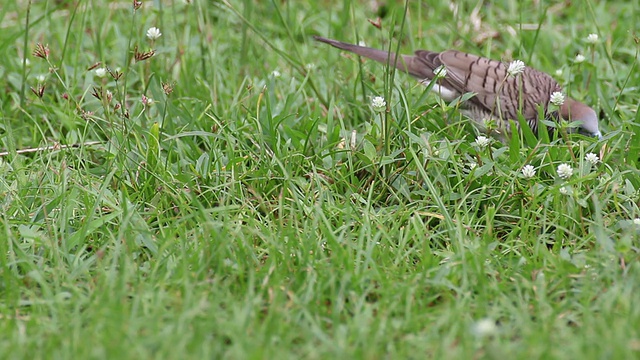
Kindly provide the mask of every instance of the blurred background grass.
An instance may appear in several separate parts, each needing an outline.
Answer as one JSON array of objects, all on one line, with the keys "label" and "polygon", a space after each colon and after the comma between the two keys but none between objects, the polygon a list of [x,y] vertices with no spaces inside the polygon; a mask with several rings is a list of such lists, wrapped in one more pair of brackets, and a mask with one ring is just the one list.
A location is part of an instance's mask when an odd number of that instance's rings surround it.
[{"label": "blurred background grass", "polygon": [[[132,2],[9,1],[0,8],[0,82],[0,143],[6,153],[0,160],[1,227],[0,327],[5,335],[0,351],[11,358],[203,358],[431,358],[634,358],[640,349],[638,238],[639,198],[637,96],[637,2],[457,1],[441,2],[353,1],[289,2],[238,1],[149,1],[134,11]],[[475,131],[451,104],[442,103],[407,75],[389,76],[383,65],[367,62],[311,40],[315,34],[409,53],[420,48],[438,50],[453,48],[507,61],[517,58],[556,77],[570,95],[593,105],[601,115],[604,141],[580,138],[525,145],[526,141],[480,149],[474,146]],[[375,115],[368,104],[376,94],[387,98],[389,115]],[[561,163],[568,163],[576,172],[567,182],[556,177],[556,167]],[[525,164],[535,165],[537,176],[525,180],[520,171]],[[37,44],[48,45],[48,60],[32,56]],[[591,151],[603,161],[593,167],[583,159]],[[163,34],[153,42],[144,35],[153,26]],[[584,41],[591,32],[600,35],[595,47]],[[154,51],[152,58],[135,62],[134,56]],[[576,64],[577,53],[587,58]]]}]

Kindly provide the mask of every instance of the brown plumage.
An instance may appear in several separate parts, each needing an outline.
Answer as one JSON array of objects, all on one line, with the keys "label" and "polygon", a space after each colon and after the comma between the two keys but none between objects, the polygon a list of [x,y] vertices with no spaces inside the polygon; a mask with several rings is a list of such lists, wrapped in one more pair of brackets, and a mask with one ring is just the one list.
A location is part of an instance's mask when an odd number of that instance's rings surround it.
[{"label": "brown plumage", "polygon": [[[507,73],[510,64],[454,50],[439,52],[419,50],[413,55],[400,55],[395,63],[396,55],[385,51],[346,43],[321,37],[315,36],[316,40],[382,63],[389,63],[427,84],[435,78],[434,71],[442,65],[446,70],[446,75],[434,84],[432,89],[444,99],[450,101],[466,93],[476,94],[465,103],[462,112],[476,123],[480,128],[484,128],[485,120],[494,119],[499,127],[498,131],[508,133],[510,129],[508,120],[514,120],[516,124],[520,113],[536,135],[540,108],[546,118],[560,117],[569,121],[580,121],[579,130],[585,134],[601,137],[596,114],[590,107],[568,97],[555,114],[548,112],[551,93],[563,91],[559,85],[550,75],[526,66],[522,73],[514,76]],[[501,137],[505,134],[496,134]]]}]

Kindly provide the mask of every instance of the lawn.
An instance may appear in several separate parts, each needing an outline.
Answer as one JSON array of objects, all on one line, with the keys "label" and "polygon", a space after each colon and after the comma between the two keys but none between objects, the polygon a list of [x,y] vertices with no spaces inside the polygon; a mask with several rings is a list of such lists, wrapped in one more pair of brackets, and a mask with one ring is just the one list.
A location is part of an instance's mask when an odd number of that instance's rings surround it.
[{"label": "lawn", "polygon": [[[0,219],[0,358],[19,359],[623,359],[640,358],[640,148],[638,3],[634,1],[424,1],[338,1],[178,0],[156,1],[48,1],[8,0],[0,6]],[[555,77],[568,95],[592,106],[599,115],[603,139],[567,134],[566,124],[545,123],[560,130],[551,138],[524,131],[504,142],[482,139],[455,102],[442,101],[411,77],[313,40],[314,34],[409,54],[418,49],[454,49],[505,61],[520,60]],[[371,106],[378,95],[387,103],[380,113]]]}]

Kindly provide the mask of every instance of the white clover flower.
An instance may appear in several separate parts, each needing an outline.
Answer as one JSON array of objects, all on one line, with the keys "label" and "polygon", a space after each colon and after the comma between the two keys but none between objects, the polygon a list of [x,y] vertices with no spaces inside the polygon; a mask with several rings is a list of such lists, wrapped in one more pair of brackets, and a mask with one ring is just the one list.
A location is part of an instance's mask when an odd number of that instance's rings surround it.
[{"label": "white clover flower", "polygon": [[532,165],[525,165],[522,169],[522,175],[526,178],[533,178],[535,175],[536,174],[535,169]]},{"label": "white clover flower", "polygon": [[473,334],[480,338],[489,337],[494,335],[498,332],[498,328],[494,320],[488,318],[484,318],[474,323],[472,329]]},{"label": "white clover flower", "polygon": [[105,77],[107,73],[107,69],[105,68],[97,68],[95,71],[96,76],[101,77],[99,78]]},{"label": "white clover flower", "polygon": [[558,166],[557,169],[558,176],[563,179],[567,179],[572,176],[573,172],[573,168],[569,165],[564,163]]},{"label": "white clover flower", "polygon": [[380,96],[376,96],[372,98],[371,105],[374,111],[377,112],[381,112],[385,111],[386,107],[386,102],[384,98]]},{"label": "white clover flower", "polygon": [[484,148],[490,144],[491,140],[491,139],[485,136],[481,135],[476,138],[475,143],[479,148]]},{"label": "white clover flower", "polygon": [[147,38],[151,40],[155,40],[162,36],[162,34],[158,28],[156,27],[152,27],[148,29],[146,34]]},{"label": "white clover flower", "polygon": [[581,63],[585,61],[585,56],[581,54],[577,54],[574,60],[575,63]]},{"label": "white clover flower", "polygon": [[558,68],[555,72],[555,74],[557,77],[561,77],[563,74],[563,70],[561,67],[559,70]]},{"label": "white clover flower", "polygon": [[551,103],[556,106],[561,106],[565,101],[565,97],[563,93],[561,92],[555,91],[557,92],[553,92],[550,97],[550,103]]},{"label": "white clover flower", "polygon": [[443,65],[439,65],[433,72],[434,74],[434,78],[442,78],[446,77],[447,74],[447,70],[445,66]]},{"label": "white clover flower", "polygon": [[638,226],[640,226],[640,218],[635,218],[633,221],[634,224]]},{"label": "white clover flower", "polygon": [[600,160],[597,154],[593,153],[589,153],[585,155],[585,160],[591,164],[592,165],[596,165]]},{"label": "white clover flower", "polygon": [[599,38],[598,34],[594,33],[592,33],[588,35],[586,39],[586,42],[590,44],[594,44],[598,43],[599,39]]},{"label": "white clover flower", "polygon": [[569,188],[565,186],[564,186],[560,188],[559,191],[562,195],[568,195],[570,192]]},{"label": "white clover flower", "polygon": [[279,78],[281,75],[281,74],[278,70],[274,70],[271,72],[271,76],[275,78]]},{"label": "white clover flower", "polygon": [[514,77],[523,72],[525,68],[525,64],[523,61],[519,60],[515,60],[509,64],[507,72],[508,76],[514,76]]}]

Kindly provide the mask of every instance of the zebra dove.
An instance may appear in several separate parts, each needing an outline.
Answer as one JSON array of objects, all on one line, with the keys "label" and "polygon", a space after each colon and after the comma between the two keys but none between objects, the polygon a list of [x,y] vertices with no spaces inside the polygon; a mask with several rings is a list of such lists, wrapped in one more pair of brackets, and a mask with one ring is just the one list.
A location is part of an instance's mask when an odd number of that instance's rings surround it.
[{"label": "zebra dove", "polygon": [[[568,98],[554,111],[549,106],[552,93],[562,91],[559,84],[549,75],[522,64],[521,73],[508,72],[510,64],[453,50],[438,52],[419,50],[413,55],[400,55],[397,59],[394,53],[346,43],[317,36],[313,36],[316,40],[382,63],[395,63],[396,68],[413,76],[425,84],[429,84],[432,80],[438,81],[430,88],[445,100],[450,101],[468,92],[475,95],[462,104],[462,113],[468,117],[481,129],[486,130],[486,120],[494,120],[498,127],[496,135],[503,140],[505,135],[510,133],[510,119],[519,127],[517,119],[520,114],[526,121],[533,133],[537,135],[538,121],[541,108],[545,119],[561,119],[578,123],[578,131],[586,135],[602,137],[599,127],[598,118],[594,110],[581,102]],[[437,76],[442,67],[447,70]]]}]

